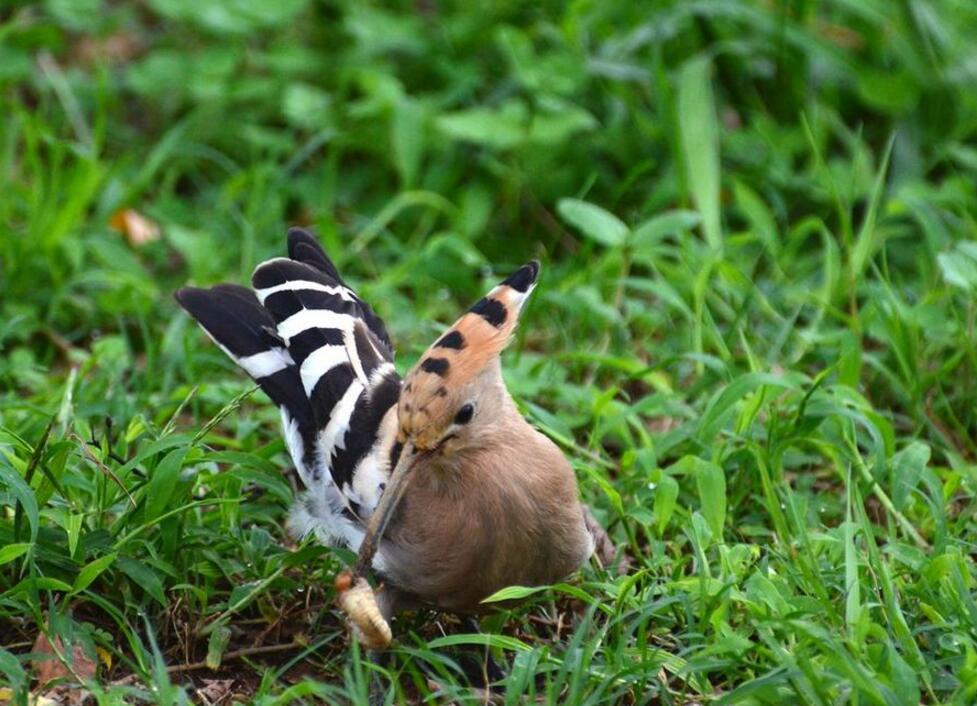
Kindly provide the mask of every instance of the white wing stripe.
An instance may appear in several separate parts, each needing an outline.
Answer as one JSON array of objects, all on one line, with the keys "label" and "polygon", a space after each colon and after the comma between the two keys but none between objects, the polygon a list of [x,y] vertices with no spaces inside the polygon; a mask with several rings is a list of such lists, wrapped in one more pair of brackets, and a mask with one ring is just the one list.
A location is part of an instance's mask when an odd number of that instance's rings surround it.
[{"label": "white wing stripe", "polygon": [[300,376],[306,395],[310,397],[316,385],[322,376],[334,367],[348,362],[348,356],[345,346],[337,345],[324,345],[309,354],[300,367]]},{"label": "white wing stripe", "polygon": [[350,330],[356,319],[349,315],[323,309],[304,309],[281,321],[277,326],[278,333],[287,343],[295,336],[311,328],[328,328],[342,330]]},{"label": "white wing stripe", "polygon": [[307,488],[312,488],[315,480],[310,470],[306,466],[304,460],[305,453],[304,444],[297,422],[289,413],[286,407],[282,406],[280,411],[283,431],[286,445],[303,485]]},{"label": "white wing stripe", "polygon": [[278,347],[249,356],[238,357],[224,345],[205,328],[201,327],[204,332],[215,344],[221,350],[239,366],[253,378],[257,379],[274,374],[295,363],[287,349]]},{"label": "white wing stripe", "polygon": [[356,377],[364,387],[368,385],[368,380],[362,365],[351,328],[344,331],[344,340],[345,346],[348,352],[348,357]]},{"label": "white wing stripe", "polygon": [[340,296],[343,299],[350,302],[354,302],[358,301],[351,291],[347,288],[339,285],[333,286],[311,281],[303,280],[292,280],[266,288],[255,290],[260,302],[263,305],[266,299],[273,294],[283,291],[314,290]]},{"label": "white wing stripe", "polygon": [[391,374],[396,372],[395,366],[391,363],[385,362],[376,367],[372,372],[369,378],[367,388],[371,390],[382,380]]},{"label": "white wing stripe", "polygon": [[270,376],[295,364],[287,350],[283,348],[274,348],[255,354],[234,359],[238,365],[242,368],[253,378],[258,379]]},{"label": "white wing stripe", "polygon": [[349,423],[357,401],[364,388],[359,381],[354,380],[341,398],[335,405],[332,410],[329,421],[324,429],[319,433],[318,446],[321,461],[328,467],[334,450],[338,448],[344,448],[344,439],[349,427]]}]

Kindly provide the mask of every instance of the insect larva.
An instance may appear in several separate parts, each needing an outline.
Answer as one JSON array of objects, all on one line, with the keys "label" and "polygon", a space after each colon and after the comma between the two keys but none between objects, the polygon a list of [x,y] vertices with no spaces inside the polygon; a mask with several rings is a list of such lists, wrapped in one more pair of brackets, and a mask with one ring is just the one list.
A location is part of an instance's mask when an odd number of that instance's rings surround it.
[{"label": "insect larva", "polygon": [[367,649],[378,650],[387,648],[392,640],[391,628],[380,612],[373,589],[364,577],[357,577],[354,581],[348,573],[342,572],[336,579],[339,606],[347,615],[354,630],[361,642]]}]

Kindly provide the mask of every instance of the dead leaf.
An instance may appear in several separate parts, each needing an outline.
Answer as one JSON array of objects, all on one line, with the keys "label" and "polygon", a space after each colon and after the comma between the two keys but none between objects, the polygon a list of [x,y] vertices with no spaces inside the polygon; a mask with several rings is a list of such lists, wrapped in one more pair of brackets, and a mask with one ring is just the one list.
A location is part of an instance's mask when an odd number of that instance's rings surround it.
[{"label": "dead leaf", "polygon": [[[44,695],[35,695],[31,694],[29,701],[29,706],[61,706],[54,699]],[[8,687],[0,687],[0,706],[7,706],[13,701],[14,697],[13,690]]]},{"label": "dead leaf", "polygon": [[680,423],[679,418],[668,416],[657,417],[649,418],[646,423],[646,429],[653,434],[664,434],[678,427]]},{"label": "dead leaf", "polygon": [[103,38],[97,38],[85,35],[81,36],[71,49],[71,63],[81,65],[87,69],[101,62],[115,65],[126,64],[144,52],[145,47],[143,42],[135,34],[124,32],[119,32]]},{"label": "dead leaf", "polygon": [[865,45],[865,37],[857,31],[848,27],[842,25],[824,22],[817,28],[823,38],[843,49],[858,51],[862,49]]},{"label": "dead leaf", "polygon": [[215,706],[228,700],[231,696],[235,680],[233,678],[223,679],[212,679],[206,678],[202,680],[203,686],[195,690],[200,701],[209,706]]},{"label": "dead leaf", "polygon": [[[52,681],[63,678],[82,679],[90,679],[95,677],[97,665],[85,654],[81,645],[77,643],[73,645],[70,654],[66,654],[63,643],[58,635],[54,637],[54,646],[43,632],[38,635],[32,650],[35,656],[32,660],[33,665],[39,684],[42,688]],[[57,656],[59,653],[70,660],[71,669]]]},{"label": "dead leaf", "polygon": [[32,694],[29,701],[30,706],[85,706],[93,700],[89,691],[69,684],[60,684],[41,693]]},{"label": "dead leaf", "polygon": [[135,210],[130,208],[124,208],[115,212],[110,219],[110,226],[125,236],[131,246],[139,247],[159,239],[161,230],[158,224]]}]

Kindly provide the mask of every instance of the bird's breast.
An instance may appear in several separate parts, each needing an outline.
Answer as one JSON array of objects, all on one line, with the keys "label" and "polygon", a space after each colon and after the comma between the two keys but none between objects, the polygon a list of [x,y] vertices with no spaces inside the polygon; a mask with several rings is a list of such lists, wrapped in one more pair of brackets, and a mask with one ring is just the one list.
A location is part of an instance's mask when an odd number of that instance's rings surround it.
[{"label": "bird's breast", "polygon": [[547,447],[535,453],[551,466],[541,474],[528,458],[497,452],[489,456],[471,455],[463,466],[447,469],[434,467],[419,469],[382,543],[388,578],[400,588],[439,608],[460,612],[478,612],[483,598],[508,585],[538,585],[556,582],[579,567],[589,555],[590,539],[584,524],[573,472],[557,449],[555,457]]}]

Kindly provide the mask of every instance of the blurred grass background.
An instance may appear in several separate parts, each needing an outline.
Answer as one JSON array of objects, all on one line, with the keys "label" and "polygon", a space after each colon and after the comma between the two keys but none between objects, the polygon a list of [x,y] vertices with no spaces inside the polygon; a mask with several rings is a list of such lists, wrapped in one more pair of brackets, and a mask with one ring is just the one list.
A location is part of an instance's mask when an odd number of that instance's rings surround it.
[{"label": "blurred grass background", "polygon": [[516,3],[192,0],[14,0],[0,8],[0,677],[25,704],[32,643],[41,629],[99,660],[99,703],[197,701],[211,672],[234,681],[224,700],[363,702],[372,669],[349,644],[332,606],[331,577],[348,555],[288,541],[281,526],[291,493],[275,411],[176,308],[170,293],[184,283],[246,282],[257,261],[281,253],[288,224],[313,226],[340,268],[389,324],[405,369],[446,323],[506,272],[532,256],[543,260],[543,276],[506,365],[509,384],[526,413],[573,457],[584,496],[633,560],[626,576],[591,567],[574,582],[535,593],[525,607],[482,621],[492,638],[468,635],[448,618],[406,617],[386,680],[391,701],[479,703],[463,674],[464,643],[487,641],[509,673],[499,690],[505,703],[604,704],[972,704],[977,698],[977,609],[974,564],[977,469],[977,237],[977,6],[967,0],[691,0]]}]

